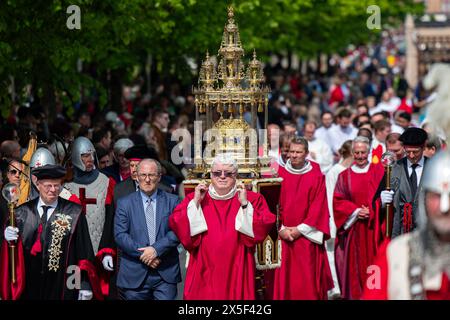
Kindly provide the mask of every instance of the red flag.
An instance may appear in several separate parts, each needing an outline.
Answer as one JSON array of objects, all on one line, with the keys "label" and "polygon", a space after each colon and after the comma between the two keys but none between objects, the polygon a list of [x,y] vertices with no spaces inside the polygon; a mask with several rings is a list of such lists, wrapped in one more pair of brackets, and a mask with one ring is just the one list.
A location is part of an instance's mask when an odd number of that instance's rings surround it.
[{"label": "red flag", "polygon": [[24,261],[22,240],[19,238],[16,245],[15,254],[15,260],[16,266],[15,270],[16,276],[16,281],[14,284],[11,282],[10,269],[10,251],[9,246],[6,240],[4,240],[1,246],[0,253],[0,293],[2,300],[17,300],[21,295],[25,287],[25,266]]},{"label": "red flag", "polygon": [[380,162],[383,152],[383,148],[381,144],[379,144],[376,149],[372,149],[372,163],[374,164],[378,164]]}]

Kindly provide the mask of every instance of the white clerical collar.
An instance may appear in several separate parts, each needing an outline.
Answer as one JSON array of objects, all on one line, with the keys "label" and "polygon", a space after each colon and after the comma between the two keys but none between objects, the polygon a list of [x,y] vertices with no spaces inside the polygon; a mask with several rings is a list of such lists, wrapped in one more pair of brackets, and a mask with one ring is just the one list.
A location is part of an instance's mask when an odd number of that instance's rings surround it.
[{"label": "white clerical collar", "polygon": [[281,155],[280,154],[277,160],[278,164],[282,167],[285,167],[286,165],[286,163],[283,159]]},{"label": "white clerical collar", "polygon": [[351,170],[356,173],[367,173],[369,169],[370,165],[370,162],[368,162],[366,166],[362,168],[361,168],[356,165],[355,164],[351,166]]},{"label": "white clerical collar", "polygon": [[307,173],[312,170],[312,166],[310,162],[306,160],[304,166],[300,169],[296,169],[292,167],[290,158],[288,159],[286,163],[285,168],[289,173],[296,174],[303,174]]},{"label": "white clerical collar", "polygon": [[237,188],[236,183],[233,187],[230,191],[230,192],[224,195],[219,195],[214,188],[212,184],[209,185],[209,190],[208,190],[210,197],[216,200],[227,200],[233,198],[236,192]]}]

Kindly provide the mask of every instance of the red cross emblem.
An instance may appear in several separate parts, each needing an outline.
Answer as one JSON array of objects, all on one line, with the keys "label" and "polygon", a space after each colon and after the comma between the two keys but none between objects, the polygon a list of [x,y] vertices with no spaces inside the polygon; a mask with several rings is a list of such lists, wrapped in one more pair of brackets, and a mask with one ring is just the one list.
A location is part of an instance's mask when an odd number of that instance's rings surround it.
[{"label": "red cross emblem", "polygon": [[79,191],[79,199],[81,203],[82,207],[82,213],[86,214],[86,208],[88,204],[96,204],[96,199],[94,198],[86,198],[86,189],[84,188],[80,188]]}]

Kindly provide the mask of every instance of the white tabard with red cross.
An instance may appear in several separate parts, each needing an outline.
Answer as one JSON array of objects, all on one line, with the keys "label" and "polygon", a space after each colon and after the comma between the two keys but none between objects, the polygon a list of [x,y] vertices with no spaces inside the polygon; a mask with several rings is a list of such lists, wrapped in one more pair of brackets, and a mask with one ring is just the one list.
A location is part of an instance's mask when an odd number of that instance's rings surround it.
[{"label": "white tabard with red cross", "polygon": [[65,187],[71,192],[77,195],[79,198],[83,208],[83,213],[85,210],[91,240],[95,254],[97,254],[100,241],[102,236],[105,219],[105,204],[108,188],[109,180],[107,176],[101,173],[100,173],[97,179],[89,185],[79,184],[72,182],[66,184]]}]

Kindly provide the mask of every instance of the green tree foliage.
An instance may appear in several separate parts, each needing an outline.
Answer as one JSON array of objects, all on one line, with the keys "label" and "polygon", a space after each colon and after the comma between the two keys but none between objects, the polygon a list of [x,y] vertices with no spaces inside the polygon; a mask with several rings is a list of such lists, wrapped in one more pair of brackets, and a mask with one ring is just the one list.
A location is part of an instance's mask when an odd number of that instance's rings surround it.
[{"label": "green tree foliage", "polygon": [[[22,0],[2,0],[0,4],[0,106],[4,114],[12,107],[10,88],[13,79],[16,93],[21,97],[29,84],[34,94],[40,97],[50,116],[54,113],[56,94],[66,106],[71,106],[81,99],[81,95],[97,95],[102,106],[119,107],[120,83],[129,81],[137,69],[143,70],[148,57],[152,57],[154,69],[161,77],[172,76],[190,83],[194,77],[186,62],[189,57],[200,63],[207,49],[214,56],[219,48],[224,25],[227,20],[227,8],[231,3],[235,8],[235,19],[240,29],[242,42],[248,58],[251,51],[256,48],[258,55],[264,59],[271,53],[288,50],[304,57],[313,56],[319,52],[329,53],[338,51],[350,43],[365,43],[380,32],[366,28],[366,21],[369,16],[365,9],[374,3],[380,7],[382,26],[401,24],[406,13],[420,13],[424,8],[412,0],[387,1],[333,0],[237,0],[233,2],[219,0],[69,0],[40,1]],[[69,5],[78,5],[81,10],[81,30],[69,30],[66,26],[66,20],[71,15],[65,12]],[[83,71],[79,72],[77,65],[81,60],[83,65]]]}]

